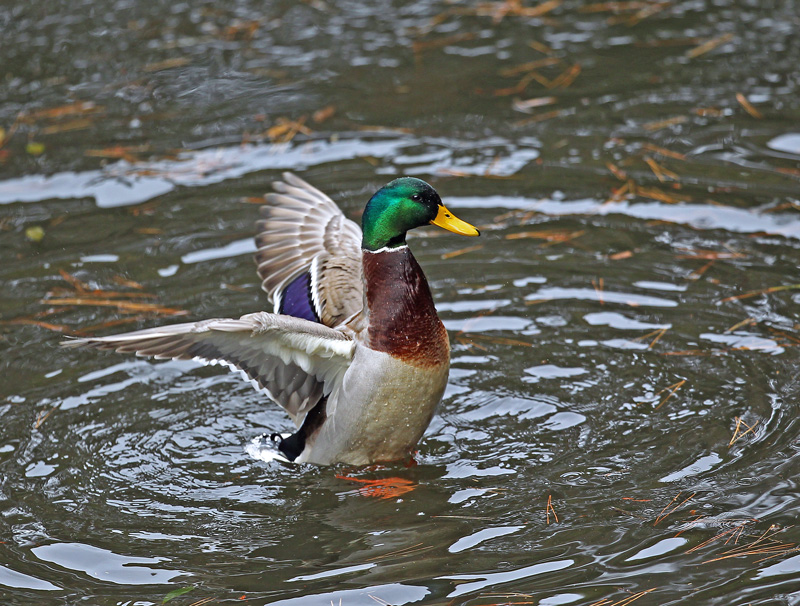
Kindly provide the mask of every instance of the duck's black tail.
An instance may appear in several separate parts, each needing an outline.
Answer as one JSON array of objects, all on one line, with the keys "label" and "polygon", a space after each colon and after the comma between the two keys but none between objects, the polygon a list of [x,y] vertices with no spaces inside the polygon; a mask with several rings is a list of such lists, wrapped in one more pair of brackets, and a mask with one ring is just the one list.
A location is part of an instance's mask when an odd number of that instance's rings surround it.
[{"label": "duck's black tail", "polygon": [[278,449],[285,457],[291,461],[296,460],[304,450],[306,446],[307,439],[317,432],[327,418],[326,411],[327,396],[324,396],[307,414],[299,430],[285,439],[279,433],[274,433],[269,437],[274,441],[278,441]]}]

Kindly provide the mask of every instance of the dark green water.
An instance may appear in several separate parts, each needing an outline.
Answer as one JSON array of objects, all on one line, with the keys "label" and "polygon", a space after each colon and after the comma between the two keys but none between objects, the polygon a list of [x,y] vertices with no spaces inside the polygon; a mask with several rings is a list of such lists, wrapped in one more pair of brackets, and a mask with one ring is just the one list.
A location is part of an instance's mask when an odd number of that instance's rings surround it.
[{"label": "dark green water", "polygon": [[[798,367],[800,283],[800,12],[794,2],[695,0],[613,6],[564,1],[538,17],[505,5],[438,2],[4,2],[0,16],[0,247],[0,604],[157,605],[176,589],[195,587],[170,604],[512,604],[621,606],[625,604],[800,605]],[[284,413],[235,375],[189,363],[156,363],[124,356],[59,349],[60,331],[112,332],[179,321],[161,314],[52,303],[78,295],[61,271],[96,289],[125,292],[124,300],[188,310],[186,318],[231,317],[267,308],[250,256],[257,197],[287,168],[330,193],[353,218],[376,187],[403,173],[429,180],[458,215],[483,229],[480,241],[422,229],[410,243],[428,278],[453,344],[451,384],[413,465],[363,469],[301,467],[266,461],[260,435],[291,428]]]}]

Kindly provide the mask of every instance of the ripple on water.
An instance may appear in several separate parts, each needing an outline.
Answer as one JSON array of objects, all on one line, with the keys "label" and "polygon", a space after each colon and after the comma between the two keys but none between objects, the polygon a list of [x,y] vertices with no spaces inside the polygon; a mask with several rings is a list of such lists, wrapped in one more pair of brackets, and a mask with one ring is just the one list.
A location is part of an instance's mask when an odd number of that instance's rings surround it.
[{"label": "ripple on water", "polygon": [[629,557],[624,561],[629,562],[657,557],[675,551],[688,543],[687,539],[679,537],[673,537],[660,540],[656,544],[642,549]]},{"label": "ripple on water", "polygon": [[450,553],[458,553],[475,547],[482,543],[491,539],[508,535],[517,532],[525,526],[508,526],[506,527],[493,527],[484,529],[461,538],[447,548]]},{"label": "ripple on water", "polygon": [[671,328],[673,324],[660,324],[642,321],[630,318],[618,312],[594,312],[583,315],[585,322],[593,326],[607,326],[621,330],[647,330]]},{"label": "ripple on water", "polygon": [[414,603],[424,599],[430,592],[426,587],[403,583],[393,583],[381,585],[369,586],[359,589],[341,589],[336,591],[313,594],[309,594],[299,597],[278,600],[270,602],[271,606],[310,606],[332,602],[336,605],[341,597],[342,604],[349,604],[355,606],[373,606],[376,602],[402,605]]},{"label": "ripple on water", "polygon": [[565,569],[575,564],[574,560],[568,559],[542,563],[506,572],[494,573],[488,573],[483,575],[477,574],[453,575],[437,577],[444,580],[462,581],[455,590],[448,594],[447,597],[455,597],[482,589],[486,587],[493,587],[513,581],[524,579]]},{"label": "ripple on water", "polygon": [[166,557],[134,557],[121,555],[108,550],[80,543],[54,543],[30,549],[32,553],[41,560],[52,563],[67,569],[81,572],[96,579],[121,585],[169,584],[176,577],[189,574],[179,570],[170,570],[143,565],[158,564],[169,561]]},{"label": "ripple on water", "polygon": [[616,292],[605,290],[600,291],[596,289],[588,288],[545,287],[525,297],[527,301],[538,300],[578,300],[601,301],[605,303],[614,303],[637,307],[675,307],[679,304],[673,300],[658,297],[621,292]]},{"label": "ripple on water", "polygon": [[551,364],[547,364],[530,367],[524,370],[529,376],[522,379],[529,383],[537,383],[543,379],[567,378],[584,375],[589,371],[580,367],[561,367]]},{"label": "ripple on water", "polygon": [[800,156],[800,133],[787,133],[773,138],[767,142],[767,146],[772,149],[794,155]]},{"label": "ripple on water", "polygon": [[670,204],[659,202],[636,202],[624,201],[610,205],[601,200],[589,199],[564,201],[547,199],[533,200],[503,196],[448,198],[448,208],[486,208],[495,210],[501,208],[524,210],[560,217],[572,215],[593,215],[602,216],[618,214],[645,221],[664,221],[703,230],[721,229],[734,233],[779,235],[796,240],[800,238],[800,221],[797,216],[783,213],[762,213],[755,210],[725,206],[686,203]]},{"label": "ripple on water", "polygon": [[59,587],[47,581],[25,574],[18,572],[0,564],[0,586],[18,589],[27,589],[39,591],[59,591]]}]

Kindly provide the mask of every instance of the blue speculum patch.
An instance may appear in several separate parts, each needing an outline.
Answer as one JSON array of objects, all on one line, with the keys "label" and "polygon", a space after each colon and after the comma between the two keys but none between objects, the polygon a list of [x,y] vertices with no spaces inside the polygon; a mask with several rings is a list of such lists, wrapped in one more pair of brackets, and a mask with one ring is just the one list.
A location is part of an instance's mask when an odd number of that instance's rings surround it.
[{"label": "blue speculum patch", "polygon": [[313,306],[311,295],[311,278],[309,273],[305,272],[290,282],[288,286],[283,291],[280,304],[279,313],[315,322],[319,322],[320,320]]}]

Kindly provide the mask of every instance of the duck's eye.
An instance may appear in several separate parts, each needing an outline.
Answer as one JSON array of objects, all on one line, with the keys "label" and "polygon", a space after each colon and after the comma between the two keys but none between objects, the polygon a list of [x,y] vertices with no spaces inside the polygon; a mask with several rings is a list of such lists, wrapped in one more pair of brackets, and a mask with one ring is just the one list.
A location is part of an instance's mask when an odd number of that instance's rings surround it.
[{"label": "duck's eye", "polygon": [[419,194],[413,194],[411,197],[412,200],[416,201],[420,201],[421,198]]}]

